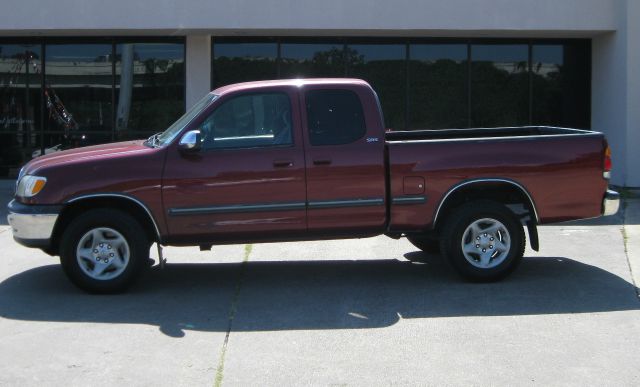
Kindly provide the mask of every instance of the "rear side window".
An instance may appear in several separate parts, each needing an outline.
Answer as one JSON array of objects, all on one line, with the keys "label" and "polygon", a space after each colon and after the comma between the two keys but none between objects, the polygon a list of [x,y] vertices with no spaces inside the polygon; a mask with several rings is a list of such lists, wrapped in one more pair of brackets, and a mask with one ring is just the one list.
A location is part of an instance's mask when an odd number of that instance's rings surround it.
[{"label": "rear side window", "polygon": [[289,98],[285,93],[257,93],[238,96],[227,101],[217,108],[201,125],[203,149],[257,147],[280,145],[289,145],[293,144],[292,129],[291,108]]},{"label": "rear side window", "polygon": [[365,135],[366,129],[362,106],[358,97],[354,92],[347,90],[311,90],[306,93],[306,99],[307,121],[311,145],[335,145],[348,144],[356,141]]}]

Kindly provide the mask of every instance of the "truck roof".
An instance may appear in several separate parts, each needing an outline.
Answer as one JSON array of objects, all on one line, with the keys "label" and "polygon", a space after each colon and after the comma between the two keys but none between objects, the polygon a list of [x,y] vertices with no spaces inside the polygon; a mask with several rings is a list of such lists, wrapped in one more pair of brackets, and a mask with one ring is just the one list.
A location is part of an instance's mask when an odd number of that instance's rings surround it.
[{"label": "truck roof", "polygon": [[238,83],[219,87],[211,92],[216,95],[232,92],[240,91],[250,89],[255,89],[264,87],[283,86],[292,86],[301,87],[307,85],[365,85],[370,87],[366,81],[360,79],[350,78],[300,78],[296,79],[291,79],[269,80]]}]

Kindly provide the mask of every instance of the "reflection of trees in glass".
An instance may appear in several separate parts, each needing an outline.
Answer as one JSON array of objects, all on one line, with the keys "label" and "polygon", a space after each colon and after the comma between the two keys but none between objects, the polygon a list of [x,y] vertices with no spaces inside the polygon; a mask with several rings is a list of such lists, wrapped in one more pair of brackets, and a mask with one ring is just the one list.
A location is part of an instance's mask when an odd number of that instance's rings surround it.
[{"label": "reflection of trees in glass", "polygon": [[405,130],[405,103],[406,99],[405,92],[406,77],[405,73],[406,63],[403,59],[395,59],[393,60],[374,60],[364,63],[354,65],[350,68],[349,75],[355,77],[363,79],[371,84],[374,89],[377,93],[384,113],[385,123],[386,127],[396,130]]},{"label": "reflection of trees in glass", "polygon": [[468,127],[467,78],[467,61],[456,61],[449,59],[440,59],[433,61],[424,61],[414,60],[410,61],[410,120],[409,129],[430,129],[463,128]]},{"label": "reflection of trees in glass", "polygon": [[526,62],[504,63],[500,63],[485,61],[474,61],[472,65],[471,99],[472,109],[472,126],[481,127],[511,126],[526,125],[529,121],[529,77]]},{"label": "reflection of trees in glass", "polygon": [[563,95],[564,80],[563,73],[563,66],[558,64],[551,65],[553,69],[547,68],[543,68],[543,63],[539,62],[533,64],[532,80],[532,84],[534,92],[534,110],[533,115],[535,124],[548,125],[562,125]]},{"label": "reflection of trees in glass", "polygon": [[577,41],[566,44],[544,44],[532,46],[532,85],[533,107],[532,116],[533,124],[544,125],[558,125],[567,127],[590,128],[590,97],[591,93],[589,85],[590,73],[590,49],[589,42]]},{"label": "reflection of trees in glass", "polygon": [[218,87],[230,84],[249,81],[268,80],[277,78],[277,71],[275,58],[267,58],[259,57],[255,58],[235,57],[229,57],[224,56],[215,58],[214,66],[213,81],[216,87]]},{"label": "reflection of trees in glass", "polygon": [[338,44],[283,44],[281,49],[280,72],[280,78],[299,78],[322,77],[344,77],[346,68],[345,60],[347,59],[342,45]]}]

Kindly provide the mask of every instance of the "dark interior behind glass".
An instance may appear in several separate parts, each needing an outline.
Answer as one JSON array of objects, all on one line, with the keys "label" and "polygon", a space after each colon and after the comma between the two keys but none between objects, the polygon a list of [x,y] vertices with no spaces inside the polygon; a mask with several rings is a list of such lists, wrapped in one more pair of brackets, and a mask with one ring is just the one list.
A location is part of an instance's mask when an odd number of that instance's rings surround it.
[{"label": "dark interior behind glass", "polygon": [[339,145],[352,143],[365,135],[366,129],[362,106],[358,97],[354,92],[346,90],[313,90],[305,93],[307,117],[307,124],[311,145]]}]

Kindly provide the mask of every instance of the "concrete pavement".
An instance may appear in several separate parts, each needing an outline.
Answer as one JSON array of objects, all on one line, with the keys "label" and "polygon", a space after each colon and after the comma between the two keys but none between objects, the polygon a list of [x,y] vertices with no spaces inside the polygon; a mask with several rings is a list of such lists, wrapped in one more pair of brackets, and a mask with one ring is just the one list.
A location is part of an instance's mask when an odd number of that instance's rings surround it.
[{"label": "concrete pavement", "polygon": [[[469,284],[460,281],[439,258],[420,253],[405,240],[395,241],[384,237],[356,240],[213,247],[212,252],[199,252],[197,248],[165,248],[169,264],[164,271],[155,269],[127,294],[115,296],[90,296],[77,291],[65,278],[56,259],[14,243],[4,219],[0,221],[0,385],[312,385],[605,385],[639,385],[640,377],[640,304],[632,272],[640,273],[640,200],[630,198],[620,215],[595,221],[541,227],[541,252],[527,251],[523,264],[511,278],[496,284]],[[5,195],[10,188],[0,187]]]}]

